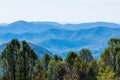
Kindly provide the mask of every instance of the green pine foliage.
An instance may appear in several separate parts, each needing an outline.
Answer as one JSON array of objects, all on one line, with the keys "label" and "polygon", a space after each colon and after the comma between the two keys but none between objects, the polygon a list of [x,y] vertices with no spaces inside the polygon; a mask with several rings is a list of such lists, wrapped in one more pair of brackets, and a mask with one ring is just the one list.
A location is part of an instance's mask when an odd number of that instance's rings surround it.
[{"label": "green pine foliage", "polygon": [[68,52],[68,53],[65,59],[63,59],[59,56],[56,54],[55,54],[52,56],[47,53],[44,54],[41,59],[38,59],[38,57],[36,53],[34,51],[29,45],[26,41],[22,41],[22,43],[21,43],[16,39],[10,40],[12,41],[8,43],[6,47],[2,52],[0,56],[0,67],[2,71],[2,74],[1,79],[4,80],[120,80],[120,39],[116,38],[113,38],[108,41],[108,46],[105,48],[100,57],[98,60],[95,60],[90,51],[91,50],[85,49],[87,48],[81,49],[82,50],[78,53],[73,51]]},{"label": "green pine foliage", "polygon": [[116,76],[115,78],[116,73],[112,71],[112,70],[109,66],[107,67],[102,71],[99,71],[98,73],[97,80],[117,80]]},{"label": "green pine foliage", "polygon": [[77,56],[77,54],[75,52],[71,51],[70,51],[67,56],[65,60],[66,63],[71,67],[72,67],[75,61],[75,59]]},{"label": "green pine foliage", "polygon": [[90,51],[87,49],[82,49],[79,54],[80,59],[85,62],[90,62],[94,60],[93,56],[92,56]]},{"label": "green pine foliage", "polygon": [[14,39],[9,43],[8,43],[7,47],[4,49],[1,55],[1,64],[2,64],[1,66],[3,71],[3,75],[2,77],[8,80],[32,80],[35,69],[36,68],[34,68],[38,59],[36,54],[28,44],[26,41],[23,41],[21,46],[20,42],[16,39]]}]

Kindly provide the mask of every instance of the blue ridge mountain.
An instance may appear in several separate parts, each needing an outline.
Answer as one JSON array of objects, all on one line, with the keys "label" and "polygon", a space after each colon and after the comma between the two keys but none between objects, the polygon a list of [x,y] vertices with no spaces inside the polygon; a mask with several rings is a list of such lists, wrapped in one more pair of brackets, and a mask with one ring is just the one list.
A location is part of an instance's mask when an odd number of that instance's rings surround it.
[{"label": "blue ridge mountain", "polygon": [[[104,22],[93,22],[89,23],[73,24],[61,24],[54,22],[32,22],[20,21],[16,21],[16,22],[2,26],[1,24],[0,27],[0,42],[1,46],[2,44],[7,42],[14,38],[16,38],[20,40],[25,40],[29,42],[38,45],[36,46],[40,46],[45,49],[49,51],[54,54],[56,53],[64,58],[70,50],[73,50],[78,52],[83,48],[87,48],[91,50],[92,54],[97,59],[103,50],[107,45],[108,40],[111,38],[120,38],[120,26],[119,24]],[[41,55],[42,53],[43,52],[38,52],[38,55]]]}]

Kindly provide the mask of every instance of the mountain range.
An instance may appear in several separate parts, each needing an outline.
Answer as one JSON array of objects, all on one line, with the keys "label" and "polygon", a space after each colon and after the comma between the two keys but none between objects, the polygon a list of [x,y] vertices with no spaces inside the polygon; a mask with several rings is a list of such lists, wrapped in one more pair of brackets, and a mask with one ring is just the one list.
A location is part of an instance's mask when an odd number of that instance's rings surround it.
[{"label": "mountain range", "polygon": [[[3,43],[6,43],[10,41],[11,39],[16,38],[20,40],[20,41],[25,40],[32,44],[33,44],[37,47],[33,48],[36,49],[36,53],[41,57],[44,52],[44,51],[50,53],[51,55],[53,54],[57,54],[65,58],[68,52],[71,50],[78,52],[83,48],[87,48],[91,51],[92,55],[96,58],[99,58],[100,55],[104,49],[107,45],[107,41],[108,42],[110,38],[120,38],[120,26],[119,24],[104,22],[93,22],[89,23],[73,24],[62,24],[54,22],[32,22],[20,21],[16,21],[16,22],[9,24],[1,25],[0,23],[0,45],[1,43],[0,49],[2,52]],[[31,45],[32,47],[34,46],[32,45]]]}]

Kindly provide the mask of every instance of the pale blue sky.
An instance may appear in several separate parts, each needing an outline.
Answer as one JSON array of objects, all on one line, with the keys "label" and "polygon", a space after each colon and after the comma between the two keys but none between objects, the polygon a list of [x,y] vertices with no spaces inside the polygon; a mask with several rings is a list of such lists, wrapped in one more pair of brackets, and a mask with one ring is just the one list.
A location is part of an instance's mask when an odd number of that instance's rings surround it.
[{"label": "pale blue sky", "polygon": [[10,23],[18,20],[35,21],[53,21],[63,23],[74,23],[91,22],[102,21],[113,22],[120,23],[120,0],[0,0],[0,23]]}]

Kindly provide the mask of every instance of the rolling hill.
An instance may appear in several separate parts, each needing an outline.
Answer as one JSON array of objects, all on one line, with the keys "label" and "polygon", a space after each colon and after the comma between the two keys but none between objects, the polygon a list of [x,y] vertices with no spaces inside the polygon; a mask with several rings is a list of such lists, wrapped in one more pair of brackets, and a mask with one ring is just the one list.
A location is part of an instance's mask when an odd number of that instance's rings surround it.
[{"label": "rolling hill", "polygon": [[[14,38],[18,38],[20,40],[26,40],[31,43],[36,44],[35,47],[36,45],[35,49],[40,50],[42,49],[37,47],[39,47],[39,46],[43,47],[43,52],[45,48],[46,49],[52,53],[56,53],[64,58],[67,54],[68,51],[73,50],[78,52],[83,48],[87,48],[91,50],[92,54],[97,59],[103,50],[107,45],[108,40],[111,38],[120,38],[120,26],[119,24],[104,22],[85,23],[79,24],[61,24],[54,22],[30,22],[22,21],[18,21],[16,22],[2,26],[1,24],[0,29],[0,42],[1,46],[2,44],[7,42]],[[38,55],[44,54],[41,51],[37,51]]]}]

